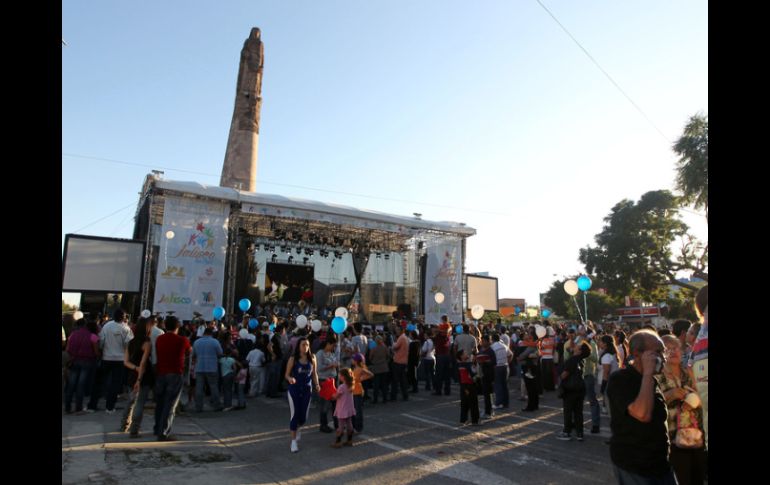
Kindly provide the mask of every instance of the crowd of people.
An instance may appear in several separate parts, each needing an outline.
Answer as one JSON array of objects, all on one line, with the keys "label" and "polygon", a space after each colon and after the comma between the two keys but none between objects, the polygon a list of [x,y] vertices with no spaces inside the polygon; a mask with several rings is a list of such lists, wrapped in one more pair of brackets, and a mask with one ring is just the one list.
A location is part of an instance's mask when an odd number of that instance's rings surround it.
[{"label": "crowd of people", "polygon": [[302,426],[306,423],[312,401],[317,401],[321,433],[335,433],[334,448],[353,445],[353,436],[364,429],[364,407],[405,400],[422,389],[436,396],[460,395],[459,422],[476,425],[511,406],[509,383],[511,374],[521,376],[522,414],[537,411],[543,392],[556,392],[563,403],[564,426],[557,439],[584,441],[583,410],[586,399],[590,408],[592,434],[600,433],[604,415],[610,425],[610,455],[619,483],[704,483],[708,424],[708,332],[707,287],[698,294],[697,303],[704,324],[678,320],[670,330],[648,326],[636,331],[614,324],[537,321],[521,327],[509,327],[501,323],[453,324],[445,315],[437,326],[396,316],[380,329],[358,321],[336,335],[325,321],[320,331],[299,327],[290,314],[262,313],[255,324],[251,315],[244,315],[241,322],[194,321],[181,324],[175,316],[141,318],[129,325],[122,310],[117,310],[110,322],[81,318],[65,344],[69,356],[65,403],[65,413],[95,412],[103,396],[107,414],[115,413],[116,398],[126,384],[130,390],[130,405],[125,409],[120,428],[136,438],[140,433],[143,409],[151,394],[156,404],[153,432],[159,440],[174,440],[170,430],[181,398],[187,397],[183,410],[201,412],[207,395],[212,411],[244,410],[248,397],[287,398],[289,404],[290,452],[298,452]]}]

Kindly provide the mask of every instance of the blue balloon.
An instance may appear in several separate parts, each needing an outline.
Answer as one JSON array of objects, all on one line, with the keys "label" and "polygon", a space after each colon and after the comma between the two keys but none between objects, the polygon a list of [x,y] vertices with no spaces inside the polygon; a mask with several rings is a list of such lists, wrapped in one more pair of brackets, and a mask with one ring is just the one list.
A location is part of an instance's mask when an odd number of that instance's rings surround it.
[{"label": "blue balloon", "polygon": [[244,298],[239,301],[239,308],[244,312],[245,312],[251,307],[251,303],[249,299],[245,298]]},{"label": "blue balloon", "polygon": [[542,316],[546,318],[550,316],[551,315],[551,311],[547,309],[544,309],[542,312]]},{"label": "blue balloon", "polygon": [[213,309],[213,318],[218,320],[222,318],[225,314],[225,310],[223,307],[219,306]]},{"label": "blue balloon", "polygon": [[578,287],[581,291],[585,291],[589,290],[592,285],[592,281],[589,277],[585,275],[581,275],[577,280],[577,283]]},{"label": "blue balloon", "polygon": [[369,349],[374,349],[376,346],[377,345],[375,341],[370,339],[368,345]]},{"label": "blue balloon", "polygon": [[331,325],[332,329],[335,333],[340,334],[344,332],[347,327],[347,321],[342,317],[338,317],[333,318]]},{"label": "blue balloon", "polygon": [[460,325],[458,324],[455,329],[456,333],[461,334],[463,333],[463,330],[462,325]]},{"label": "blue balloon", "polygon": [[519,307],[517,305],[514,309],[516,315],[518,315],[521,311]]},{"label": "blue balloon", "polygon": [[275,329],[275,324],[270,324],[269,329],[272,333]]},{"label": "blue balloon", "polygon": [[408,332],[409,330],[410,332],[416,330],[416,326],[413,324],[408,324],[406,328]]},{"label": "blue balloon", "polygon": [[252,319],[249,320],[249,328],[254,329],[256,329],[258,325],[258,321],[257,320],[252,318]]}]

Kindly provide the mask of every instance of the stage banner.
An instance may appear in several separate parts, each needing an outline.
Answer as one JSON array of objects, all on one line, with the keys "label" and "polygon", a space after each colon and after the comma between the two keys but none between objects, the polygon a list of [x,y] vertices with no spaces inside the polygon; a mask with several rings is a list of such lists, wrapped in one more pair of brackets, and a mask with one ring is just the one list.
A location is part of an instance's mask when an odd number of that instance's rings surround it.
[{"label": "stage banner", "polygon": [[[427,248],[427,257],[425,293],[426,323],[432,324],[440,323],[440,317],[445,314],[455,324],[460,323],[462,319],[462,260],[461,239]],[[444,294],[444,302],[436,303],[435,296],[439,292]]]},{"label": "stage banner", "polygon": [[157,273],[153,308],[154,312],[173,312],[181,320],[191,320],[194,312],[198,312],[207,320],[212,319],[213,307],[224,306],[222,301],[229,212],[229,204],[173,197],[167,197],[165,201],[164,216]]}]

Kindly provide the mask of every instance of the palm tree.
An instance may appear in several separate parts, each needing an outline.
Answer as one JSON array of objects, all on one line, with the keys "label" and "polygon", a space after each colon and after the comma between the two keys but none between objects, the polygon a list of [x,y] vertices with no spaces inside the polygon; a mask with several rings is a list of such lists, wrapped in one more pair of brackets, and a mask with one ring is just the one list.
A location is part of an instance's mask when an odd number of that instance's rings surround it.
[{"label": "palm tree", "polygon": [[704,207],[708,221],[708,117],[702,113],[698,113],[690,118],[682,136],[674,143],[674,150],[680,157],[677,167],[676,189],[683,191],[683,202],[692,203],[696,209]]}]

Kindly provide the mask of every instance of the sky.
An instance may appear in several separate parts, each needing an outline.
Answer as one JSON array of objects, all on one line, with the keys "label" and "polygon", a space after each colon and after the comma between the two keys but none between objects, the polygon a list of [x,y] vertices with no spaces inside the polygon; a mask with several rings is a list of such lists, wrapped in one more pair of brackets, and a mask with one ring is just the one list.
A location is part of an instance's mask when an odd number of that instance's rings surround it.
[{"label": "sky", "polygon": [[[325,1],[189,0],[114,2],[71,0],[62,3],[62,167],[62,247],[67,233],[130,239],[142,182],[151,169],[163,170],[165,179],[218,185],[233,111],[240,51],[252,27],[260,27],[265,53],[258,162],[257,191],[409,216],[418,211],[424,220],[464,222],[478,232],[467,241],[466,272],[487,272],[499,278],[499,298],[522,298],[535,305],[554,280],[582,272],[578,250],[591,244],[613,206],[623,199],[637,200],[648,190],[673,189],[677,157],[671,148],[692,114],[708,112],[708,10],[706,1],[525,0]],[[695,211],[681,213],[695,236],[707,241],[706,219]]]}]

